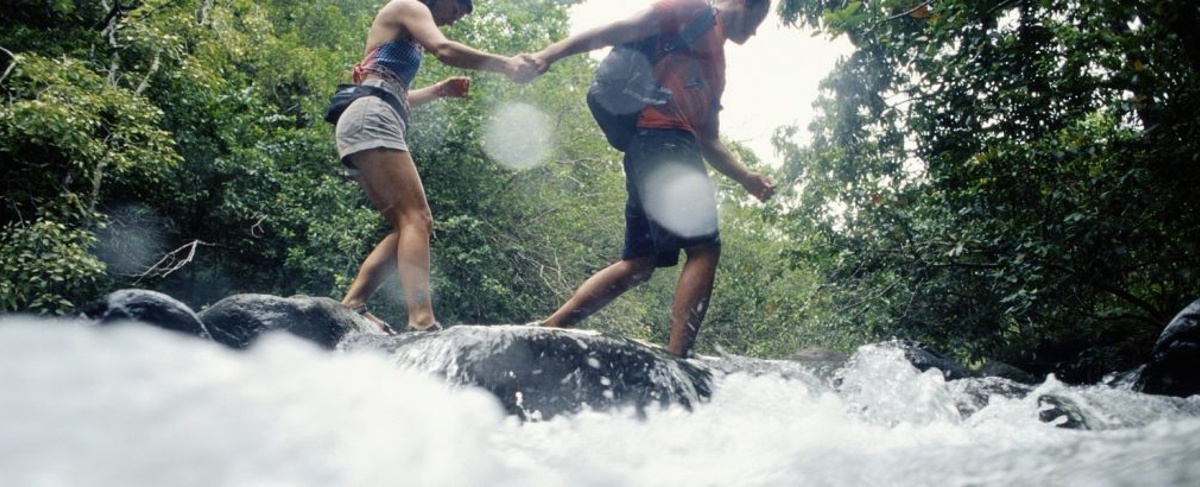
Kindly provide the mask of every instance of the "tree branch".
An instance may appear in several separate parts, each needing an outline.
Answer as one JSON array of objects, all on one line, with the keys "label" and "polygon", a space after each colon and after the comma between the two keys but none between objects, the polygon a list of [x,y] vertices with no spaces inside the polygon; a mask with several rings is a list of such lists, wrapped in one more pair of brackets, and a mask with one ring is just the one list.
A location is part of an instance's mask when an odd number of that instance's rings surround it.
[{"label": "tree branch", "polygon": [[0,83],[3,83],[4,79],[9,75],[16,65],[16,59],[14,54],[10,51],[4,48],[0,47],[0,51],[2,51],[14,60],[7,66],[2,75],[0,73]]},{"label": "tree branch", "polygon": [[[198,246],[203,245],[213,245],[199,240],[193,240],[193,241],[167,253],[161,259],[141,273],[128,275],[128,277],[137,277],[135,283],[140,282],[142,279],[152,277],[165,277],[192,262],[195,256]],[[187,254],[180,259],[178,255],[186,250]]]},{"label": "tree branch", "polygon": [[209,10],[213,7],[214,0],[204,0],[198,12],[197,25],[202,26],[208,21],[207,18]]},{"label": "tree branch", "polygon": [[[95,28],[103,28],[107,29],[118,15],[120,15],[122,11],[120,0],[117,0],[109,10],[104,19],[96,24]],[[104,5],[108,2],[102,0],[101,4]]]},{"label": "tree branch", "polygon": [[151,77],[159,69],[160,65],[161,51],[156,51],[150,67],[145,76],[135,91],[135,94],[140,96],[148,86]]}]

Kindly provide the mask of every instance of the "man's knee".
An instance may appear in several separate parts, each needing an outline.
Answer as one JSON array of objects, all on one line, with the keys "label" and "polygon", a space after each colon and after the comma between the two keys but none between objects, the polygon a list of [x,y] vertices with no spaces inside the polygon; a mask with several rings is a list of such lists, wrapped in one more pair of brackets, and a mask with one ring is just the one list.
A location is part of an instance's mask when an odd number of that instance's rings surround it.
[{"label": "man's knee", "polygon": [[654,257],[638,257],[640,258],[627,259],[623,261],[626,267],[626,273],[627,277],[633,285],[639,285],[649,280],[653,275],[656,268]]},{"label": "man's knee", "polygon": [[684,249],[686,255],[689,260],[696,258],[708,258],[715,259],[719,258],[721,250],[721,243],[719,242],[711,242],[695,245]]}]

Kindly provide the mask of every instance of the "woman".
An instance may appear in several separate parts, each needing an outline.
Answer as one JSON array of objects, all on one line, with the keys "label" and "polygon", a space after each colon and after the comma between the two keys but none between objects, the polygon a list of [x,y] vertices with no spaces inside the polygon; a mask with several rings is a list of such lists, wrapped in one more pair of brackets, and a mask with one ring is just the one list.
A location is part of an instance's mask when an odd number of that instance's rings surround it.
[{"label": "woman", "polygon": [[[432,219],[418,172],[405,141],[408,113],[399,113],[380,97],[369,96],[356,99],[338,119],[336,131],[339,154],[372,203],[395,229],[375,247],[362,264],[342,303],[378,325],[386,332],[395,333],[387,324],[367,311],[366,303],[395,267],[398,271],[405,294],[408,313],[407,329],[418,331],[440,329],[432,309],[430,291],[430,239]],[[504,73],[512,80],[527,79],[533,67],[516,58],[510,58],[479,51],[446,38],[438,27],[451,25],[473,10],[472,0],[392,0],[379,11],[368,32],[365,58],[354,70],[355,83],[380,87],[393,93],[408,110],[440,97],[463,97],[467,95],[467,78],[450,78],[424,88],[408,91],[426,50],[442,62],[455,67]]]}]

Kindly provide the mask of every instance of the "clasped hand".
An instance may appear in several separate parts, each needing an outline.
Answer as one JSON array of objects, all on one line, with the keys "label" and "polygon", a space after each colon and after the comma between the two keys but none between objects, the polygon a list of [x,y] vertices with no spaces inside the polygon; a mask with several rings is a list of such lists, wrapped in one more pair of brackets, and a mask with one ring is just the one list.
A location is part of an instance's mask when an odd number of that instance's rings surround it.
[{"label": "clasped hand", "polygon": [[510,62],[514,65],[514,69],[510,71],[508,76],[511,81],[522,84],[529,83],[548,70],[549,64],[543,59],[535,54],[523,53],[510,58]]}]

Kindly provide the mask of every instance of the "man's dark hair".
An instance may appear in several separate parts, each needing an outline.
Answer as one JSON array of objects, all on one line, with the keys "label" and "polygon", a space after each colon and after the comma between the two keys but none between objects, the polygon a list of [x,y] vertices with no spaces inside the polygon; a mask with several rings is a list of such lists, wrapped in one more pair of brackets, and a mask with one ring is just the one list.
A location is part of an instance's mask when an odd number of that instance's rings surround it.
[{"label": "man's dark hair", "polygon": [[[473,0],[456,0],[459,4],[465,7],[465,14],[469,14],[473,12]],[[433,5],[440,0],[419,0],[424,4],[432,9]]]}]

